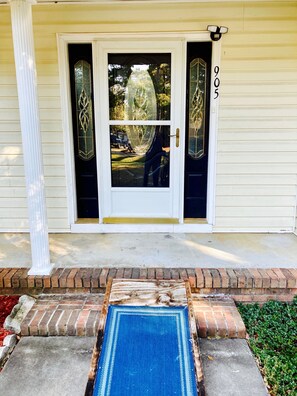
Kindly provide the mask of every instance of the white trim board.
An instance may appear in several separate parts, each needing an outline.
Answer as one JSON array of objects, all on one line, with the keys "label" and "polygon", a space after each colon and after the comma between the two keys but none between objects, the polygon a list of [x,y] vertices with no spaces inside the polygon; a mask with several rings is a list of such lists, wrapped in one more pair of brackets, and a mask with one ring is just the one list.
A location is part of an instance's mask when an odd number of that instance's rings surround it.
[{"label": "white trim board", "polygon": [[[161,33],[119,34],[103,34],[89,33],[57,34],[58,57],[59,67],[61,102],[64,142],[65,166],[66,171],[68,214],[68,221],[72,232],[128,232],[131,227],[136,231],[135,226],[128,225],[112,225],[102,224],[102,219],[99,220],[99,224],[75,224],[77,217],[75,185],[75,175],[73,141],[72,132],[71,101],[69,76],[68,55],[67,47],[68,43],[92,43],[94,52],[97,41],[116,41],[120,40],[127,41],[133,41],[143,39],[154,41],[167,40],[189,42],[203,42],[210,41],[209,32],[204,31],[200,32]],[[214,81],[219,75],[214,75],[214,66],[220,67],[220,55],[221,41],[213,42],[212,49],[211,96],[210,103],[209,136],[208,182],[207,195],[207,224],[184,224],[183,213],[183,176],[179,187],[179,218],[180,224],[176,225],[143,225],[143,229],[152,230],[142,232],[156,232],[157,228],[169,230],[172,232],[197,232],[201,229],[205,232],[211,232],[212,227],[215,223],[215,204],[216,160],[218,117],[219,100],[214,100]],[[182,98],[185,104],[186,90],[185,77],[183,77],[182,85],[183,89]],[[180,155],[183,159],[185,149],[183,140],[181,141]],[[181,165],[180,171],[182,175],[184,174],[184,161],[180,161]],[[181,123],[185,124],[184,113],[182,116]],[[114,229],[126,229],[126,231],[111,231]],[[98,178],[98,188],[100,188],[100,175]],[[101,208],[99,199],[99,213],[102,213]],[[185,55],[183,70],[185,75]]]}]

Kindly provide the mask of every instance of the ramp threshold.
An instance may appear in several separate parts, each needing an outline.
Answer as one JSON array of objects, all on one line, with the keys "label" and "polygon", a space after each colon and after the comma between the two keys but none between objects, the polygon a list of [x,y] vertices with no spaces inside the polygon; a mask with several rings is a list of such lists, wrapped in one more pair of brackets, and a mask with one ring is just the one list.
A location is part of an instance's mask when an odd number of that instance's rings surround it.
[{"label": "ramp threshold", "polygon": [[167,282],[149,281],[150,282],[116,280],[114,284],[107,289],[105,299],[96,346],[94,350],[86,395],[95,396],[203,396],[204,392],[200,356],[198,347],[195,321],[191,304],[189,285],[184,282]]}]

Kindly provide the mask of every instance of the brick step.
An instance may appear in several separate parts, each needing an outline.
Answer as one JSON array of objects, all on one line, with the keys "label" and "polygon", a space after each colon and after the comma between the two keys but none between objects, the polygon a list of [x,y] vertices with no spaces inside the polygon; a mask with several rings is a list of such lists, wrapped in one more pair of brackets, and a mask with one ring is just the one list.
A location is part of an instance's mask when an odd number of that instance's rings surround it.
[{"label": "brick step", "polygon": [[[35,303],[21,324],[21,336],[96,336],[97,332],[104,294],[93,294],[85,295],[40,295]],[[201,338],[210,337],[239,338],[245,338],[246,333],[244,324],[237,309],[233,300],[228,298],[221,299],[211,298],[204,298],[196,294],[192,294],[195,317],[197,322],[198,334]]]},{"label": "brick step", "polygon": [[270,299],[276,299],[282,301],[292,301],[293,296],[297,294],[297,269],[290,268],[254,269],[222,268],[218,269],[208,268],[94,268],[55,268],[50,276],[28,276],[28,269],[22,268],[2,268],[0,272],[0,294],[35,294],[48,293],[52,294],[65,293],[104,293],[109,278],[175,280],[180,279],[184,280],[189,279],[192,291],[204,295],[210,295],[223,294],[228,295],[237,301],[248,302],[264,302]]}]

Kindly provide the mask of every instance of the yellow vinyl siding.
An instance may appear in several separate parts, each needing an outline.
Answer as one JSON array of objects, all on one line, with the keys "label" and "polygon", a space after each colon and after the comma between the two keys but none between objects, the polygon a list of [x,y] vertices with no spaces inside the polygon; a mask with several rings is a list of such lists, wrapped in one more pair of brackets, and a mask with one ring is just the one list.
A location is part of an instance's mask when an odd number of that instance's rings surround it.
[{"label": "yellow vinyl siding", "polygon": [[283,3],[244,4],[243,13],[244,24],[241,30],[233,34],[231,30],[224,40],[222,51],[221,78],[221,93],[218,140],[216,205],[216,231],[293,231],[295,205],[294,201],[297,165],[297,137],[296,133],[297,117],[296,107],[297,101],[297,4]]},{"label": "yellow vinyl siding", "polygon": [[[222,39],[220,101],[216,177],[215,231],[293,231],[296,216],[297,126],[297,3],[283,1],[259,2],[240,1],[242,2],[141,4],[67,4],[33,5],[33,18],[35,39],[39,101],[47,203],[50,230],[69,230],[64,157],[64,145],[62,125],[56,33],[102,33],[205,31],[208,24],[229,26],[229,33]],[[0,230],[23,230],[27,229],[26,198],[12,43],[9,6],[0,6],[0,167]]]}]

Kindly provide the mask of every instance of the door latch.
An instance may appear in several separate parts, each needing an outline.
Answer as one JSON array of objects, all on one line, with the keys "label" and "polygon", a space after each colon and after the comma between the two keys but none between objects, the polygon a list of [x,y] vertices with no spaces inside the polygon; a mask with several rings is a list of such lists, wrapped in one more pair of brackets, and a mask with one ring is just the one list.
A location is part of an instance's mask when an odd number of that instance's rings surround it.
[{"label": "door latch", "polygon": [[176,146],[178,149],[179,145],[180,133],[180,129],[178,128],[176,128],[176,133],[168,136],[172,137],[176,137]]}]

